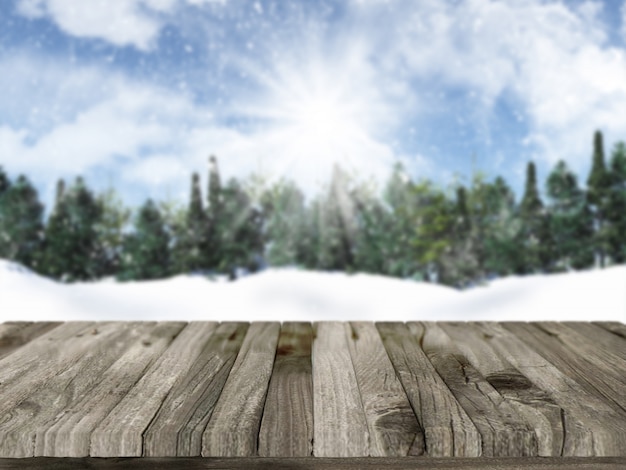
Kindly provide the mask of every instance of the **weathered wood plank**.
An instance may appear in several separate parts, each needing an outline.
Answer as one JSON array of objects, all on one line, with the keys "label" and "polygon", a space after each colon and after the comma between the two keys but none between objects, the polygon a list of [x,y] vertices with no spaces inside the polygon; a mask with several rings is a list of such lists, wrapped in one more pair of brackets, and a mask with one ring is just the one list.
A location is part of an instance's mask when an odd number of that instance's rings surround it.
[{"label": "weathered wood plank", "polygon": [[351,322],[348,331],[348,343],[351,356],[368,426],[370,439],[370,456],[375,457],[418,455],[423,454],[425,449],[423,429],[421,429],[404,390],[396,374],[374,323],[370,322]]},{"label": "weathered wood plank", "polygon": [[[623,418],[626,422],[626,377],[623,373],[626,369],[626,361],[620,358],[618,354],[607,350],[597,343],[599,338],[593,336],[595,327],[591,325],[593,331],[587,331],[587,335],[582,335],[560,323],[552,322],[530,323],[512,322],[503,325],[568,376],[577,381],[589,394],[598,395],[609,400],[609,405],[616,409],[618,413],[623,411]],[[609,333],[605,332],[608,336],[614,336]]]},{"label": "weathered wood plank", "polygon": [[482,455],[488,457],[516,457],[537,455],[537,440],[534,432],[527,423],[510,405],[485,379],[456,347],[450,337],[437,325],[431,322],[424,323],[410,322],[406,325],[416,337],[430,361],[481,434],[482,444]]},{"label": "weathered wood plank", "polygon": [[202,437],[202,456],[239,457],[257,455],[258,435],[266,396],[272,371],[280,329],[280,322],[255,322],[250,327],[222,392],[215,406],[215,410]]},{"label": "weathered wood plank", "polygon": [[62,324],[62,322],[5,322],[0,325],[0,359],[8,355],[18,348],[39,336]]},{"label": "weathered wood plank", "polygon": [[626,457],[585,458],[422,458],[418,457],[408,458],[264,458],[257,457],[249,458],[50,458],[40,457],[23,459],[0,459],[0,468],[7,470],[43,469],[50,470],[120,470],[124,469],[151,470],[222,470],[226,469],[239,470],[305,470],[356,470],[367,469],[410,470],[421,469],[444,470],[623,470],[626,466]]},{"label": "weathered wood plank", "polygon": [[419,422],[424,430],[426,451],[430,457],[472,457],[480,455],[482,446],[481,437],[477,429],[450,390],[440,377],[406,325],[400,323],[382,322],[376,324],[389,357],[400,380]]},{"label": "weathered wood plank", "polygon": [[491,322],[469,323],[467,328],[477,328],[478,334],[487,337],[495,351],[507,360],[541,389],[549,390],[556,403],[564,410],[563,417],[565,432],[563,455],[568,456],[620,456],[626,452],[626,422],[621,414],[617,413],[606,401],[586,392],[580,384],[568,376],[501,324]]},{"label": "weathered wood plank", "polygon": [[94,322],[68,322],[53,329],[29,342],[28,347],[15,350],[11,355],[0,359],[0,416],[6,415],[18,404],[37,391],[69,363],[73,363],[92,348],[93,336],[89,333],[99,325]]},{"label": "weathered wood plank", "polygon": [[143,455],[148,456],[199,456],[201,452],[201,444],[202,434],[212,414],[216,403],[234,363],[249,326],[249,323],[228,322],[220,324],[209,338],[202,351],[187,373],[178,379],[168,394],[156,415],[144,433],[144,444]]},{"label": "weathered wood plank", "polygon": [[91,339],[91,348],[83,355],[77,356],[65,364],[65,368],[47,382],[45,387],[38,389],[6,414],[0,423],[0,455],[7,457],[30,457],[35,456],[34,446],[36,431],[47,427],[60,413],[71,407],[95,386],[99,383],[102,375],[140,335],[153,325],[146,322],[128,323],[114,323],[102,324],[87,337]]},{"label": "weathered wood plank", "polygon": [[314,326],[314,337],[312,351],[314,434],[314,447],[313,454],[318,457],[353,457],[369,455],[369,432],[346,337],[349,327],[345,322],[316,322]]},{"label": "weathered wood plank", "polygon": [[[626,369],[626,336],[617,335],[613,331],[607,330],[597,325],[587,322],[560,322],[559,325],[566,327],[579,338],[584,339],[585,343],[591,346],[593,352],[600,350],[606,353],[601,356],[603,360],[607,360],[611,362],[616,362],[616,366],[619,364],[618,368]],[[614,356],[620,357],[620,360],[615,360]],[[626,335],[626,328],[624,328],[625,332]]]},{"label": "weathered wood plank", "polygon": [[259,455],[265,457],[305,457],[313,455],[313,394],[311,357],[312,337],[312,327],[310,323],[298,322],[284,322],[281,327],[276,356],[266,399],[259,436]]},{"label": "weathered wood plank", "polygon": [[476,329],[469,328],[467,323],[455,322],[441,322],[437,324],[454,340],[455,345],[497,391],[503,397],[531,424],[537,436],[538,444],[538,455],[545,457],[562,455],[564,433],[562,417],[562,410],[554,401],[550,394],[533,383],[492,347],[489,335],[477,334]]},{"label": "weathered wood plank", "polygon": [[602,328],[622,338],[626,338],[626,324],[621,323],[617,322],[592,322],[593,324]]},{"label": "weathered wood plank", "polygon": [[101,377],[101,383],[82,399],[67,410],[45,429],[38,429],[36,434],[35,455],[62,457],[66,456],[81,457],[89,455],[90,438],[93,430],[132,388],[152,362],[161,355],[187,323],[180,322],[159,322],[137,341],[132,344],[124,353]]},{"label": "weathered wood plank", "polygon": [[186,376],[200,354],[208,340],[217,327],[217,322],[191,322],[183,329],[170,346],[154,363],[129,392],[93,432],[91,438],[90,455],[94,457],[120,457],[141,456],[143,451],[143,433],[147,428],[175,383],[181,377]]}]

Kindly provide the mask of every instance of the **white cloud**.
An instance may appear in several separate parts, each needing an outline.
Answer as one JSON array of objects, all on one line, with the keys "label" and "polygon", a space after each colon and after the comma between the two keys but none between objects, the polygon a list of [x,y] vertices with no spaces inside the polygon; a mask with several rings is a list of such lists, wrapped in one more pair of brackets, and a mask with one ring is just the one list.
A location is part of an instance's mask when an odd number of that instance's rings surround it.
[{"label": "white cloud", "polygon": [[78,37],[102,39],[116,46],[133,46],[141,50],[147,50],[151,49],[164,23],[165,17],[161,14],[169,14],[181,3],[199,6],[211,3],[225,4],[227,0],[80,0],[19,0],[17,7],[17,12],[29,18],[41,18],[47,16],[56,23],[59,28],[67,34]]},{"label": "white cloud", "polygon": [[83,1],[67,0],[21,0],[18,4],[18,12],[28,17],[40,17],[47,15],[66,33],[77,37],[98,38],[109,42],[117,46],[126,46],[131,45],[142,50],[149,49],[160,31],[162,24],[155,13],[171,11],[177,0],[130,0],[118,1],[96,0]]},{"label": "white cloud", "polygon": [[565,157],[579,170],[588,164],[592,131],[597,128],[603,129],[609,138],[624,138],[626,127],[623,117],[626,106],[626,50],[608,43],[607,25],[601,22],[602,3],[589,1],[574,5],[560,1],[518,0],[507,2],[488,0],[467,0],[453,3],[434,1],[410,2],[405,0],[368,2],[353,0],[354,10],[367,30],[375,32],[372,37],[384,67],[396,74],[404,73],[407,78],[416,77],[426,81],[478,93],[487,114],[499,100],[505,99],[522,109],[529,126],[529,141],[537,148],[536,156],[549,163]]}]

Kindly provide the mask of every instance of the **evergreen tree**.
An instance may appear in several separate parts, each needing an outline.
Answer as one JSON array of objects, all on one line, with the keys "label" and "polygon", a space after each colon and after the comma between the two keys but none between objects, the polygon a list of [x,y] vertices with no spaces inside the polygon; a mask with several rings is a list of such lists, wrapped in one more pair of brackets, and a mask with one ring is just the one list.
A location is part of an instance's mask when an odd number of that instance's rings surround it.
[{"label": "evergreen tree", "polygon": [[217,267],[219,271],[228,273],[231,279],[236,278],[237,268],[244,268],[250,271],[255,271],[259,268],[262,251],[261,218],[258,210],[252,207],[250,199],[235,178],[229,180],[225,188],[220,192],[219,209],[213,222],[214,238],[214,247],[219,247]]},{"label": "evergreen tree", "polygon": [[266,250],[266,257],[271,266],[282,266],[298,264],[306,256],[304,252],[309,248],[305,244],[307,237],[305,221],[306,214],[305,210],[304,195],[293,182],[281,180],[266,191],[261,198],[265,223],[264,234],[269,241]]},{"label": "evergreen tree", "polygon": [[141,208],[135,220],[134,232],[128,235],[125,240],[121,266],[117,279],[124,280],[145,280],[166,278],[170,273],[170,263],[169,238],[164,226],[164,221],[155,203],[149,199]]},{"label": "evergreen tree", "polygon": [[209,227],[208,216],[203,207],[199,175],[195,172],[192,176],[190,204],[187,213],[185,227],[176,251],[177,266],[175,271],[180,272],[200,271],[208,269],[210,265]]},{"label": "evergreen tree", "polygon": [[97,229],[102,219],[103,209],[86,185],[82,178],[78,177],[74,185],[66,192],[58,191],[59,199],[49,219],[45,232],[45,247],[42,257],[41,272],[66,282],[93,280],[102,276],[106,271],[106,257]]},{"label": "evergreen tree", "polygon": [[351,196],[355,204],[356,212],[355,216],[357,224],[356,238],[354,244],[355,270],[379,274],[387,274],[390,269],[392,238],[393,220],[389,211],[376,196],[375,189],[372,185],[359,185],[352,190]]},{"label": "evergreen tree", "polygon": [[11,183],[8,176],[5,172],[2,166],[0,166],[0,199],[4,193],[8,190],[11,184]]},{"label": "evergreen tree", "polygon": [[587,195],[591,210],[593,215],[595,228],[595,239],[594,246],[596,255],[601,266],[604,267],[605,263],[605,258],[608,247],[608,236],[606,224],[606,212],[608,203],[609,189],[611,184],[610,180],[610,176],[606,168],[603,144],[603,137],[601,131],[596,131],[594,135],[594,147],[592,167],[587,183]]},{"label": "evergreen tree", "polygon": [[610,187],[606,210],[606,215],[608,226],[607,234],[608,252],[614,263],[622,263],[626,262],[626,144],[623,142],[618,142],[613,151],[610,164]]},{"label": "evergreen tree", "polygon": [[443,192],[435,187],[428,181],[423,181],[413,186],[415,214],[415,220],[412,242],[419,265],[424,271],[424,278],[429,280],[448,285],[455,285],[454,272],[451,272],[450,267],[443,260],[445,254],[451,253],[455,218],[454,203],[448,200]]},{"label": "evergreen tree", "polygon": [[218,267],[221,261],[220,258],[223,248],[220,244],[221,236],[219,232],[220,228],[225,226],[226,222],[222,220],[223,190],[221,184],[221,179],[217,160],[215,156],[209,156],[209,163],[208,193],[208,204],[207,209],[209,232],[207,233],[208,245],[210,246],[209,265],[212,267]]},{"label": "evergreen tree", "polygon": [[123,251],[124,237],[124,233],[131,219],[131,210],[125,207],[121,199],[115,189],[111,188],[97,196],[96,202],[100,207],[102,212],[100,217],[95,226],[96,237],[102,250],[103,262],[100,276],[109,276],[116,275],[120,266],[121,256]]},{"label": "evergreen tree", "polygon": [[477,256],[475,232],[470,216],[467,200],[467,190],[462,186],[458,186],[456,193],[456,202],[451,212],[452,222],[449,247],[442,253],[441,263],[446,274],[445,281],[458,287],[464,287],[479,277],[479,269]]},{"label": "evergreen tree", "polygon": [[502,177],[497,177],[493,184],[488,185],[480,194],[482,205],[485,209],[481,222],[484,227],[482,231],[483,243],[484,268],[485,272],[501,276],[524,272],[524,262],[522,241],[522,223],[517,214],[517,209],[513,192]]},{"label": "evergreen tree", "polygon": [[322,269],[351,271],[354,267],[354,244],[356,233],[355,205],[350,194],[350,181],[348,175],[339,165],[335,164],[320,215],[321,221],[319,264]]},{"label": "evergreen tree", "polygon": [[522,221],[522,241],[524,252],[524,263],[522,269],[523,273],[540,272],[538,271],[548,272],[552,270],[552,244],[549,229],[549,218],[544,210],[543,204],[539,196],[537,185],[536,170],[533,162],[529,162],[527,168],[527,174],[525,192],[520,207],[520,217]]},{"label": "evergreen tree", "polygon": [[551,217],[550,222],[550,231],[554,240],[553,250],[558,270],[578,269],[591,266],[593,262],[593,253],[591,246],[593,231],[593,224],[583,192],[579,189],[576,177],[568,168],[564,161],[559,161],[547,180],[547,193],[551,201],[550,210]]},{"label": "evergreen tree", "polygon": [[5,189],[0,198],[0,258],[4,258],[18,262],[32,268],[38,269],[38,260],[43,238],[43,207],[38,198],[37,192],[30,182],[24,175],[20,175],[13,185],[8,185],[8,178],[3,185]]}]

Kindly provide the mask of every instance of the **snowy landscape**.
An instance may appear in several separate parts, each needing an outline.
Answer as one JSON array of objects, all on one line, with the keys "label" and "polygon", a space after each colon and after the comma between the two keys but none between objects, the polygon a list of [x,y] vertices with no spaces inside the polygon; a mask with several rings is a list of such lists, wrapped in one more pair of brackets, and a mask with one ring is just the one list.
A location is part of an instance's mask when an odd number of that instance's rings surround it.
[{"label": "snowy landscape", "polygon": [[414,321],[418,320],[455,321],[495,320],[500,321],[626,321],[626,266],[615,266],[607,269],[565,274],[518,276],[493,281],[486,286],[476,287],[462,292],[449,287],[363,274],[326,273],[286,269],[271,269],[230,282],[223,278],[212,280],[199,276],[179,276],[167,280],[119,283],[113,280],[65,285],[40,276],[17,264],[0,260],[0,290],[3,306],[0,319],[4,321],[137,320],[232,321]]}]

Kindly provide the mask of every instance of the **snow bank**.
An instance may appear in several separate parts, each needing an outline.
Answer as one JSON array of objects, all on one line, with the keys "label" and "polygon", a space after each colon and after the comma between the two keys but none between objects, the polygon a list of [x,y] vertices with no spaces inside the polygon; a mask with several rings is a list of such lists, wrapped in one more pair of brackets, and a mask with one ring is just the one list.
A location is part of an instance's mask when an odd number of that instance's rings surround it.
[{"label": "snow bank", "polygon": [[14,263],[0,260],[0,321],[31,320],[151,320],[288,321],[359,320],[384,321],[436,320],[457,320],[584,321],[599,320],[626,321],[626,266],[584,272],[543,276],[512,277],[494,281],[490,285],[461,292],[446,287],[365,274],[324,273],[286,269],[272,269],[231,283],[220,280],[212,281],[196,276],[182,276],[160,281],[118,283],[112,280],[66,285],[42,277]]}]

